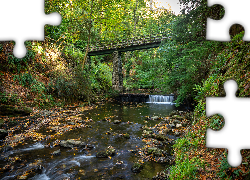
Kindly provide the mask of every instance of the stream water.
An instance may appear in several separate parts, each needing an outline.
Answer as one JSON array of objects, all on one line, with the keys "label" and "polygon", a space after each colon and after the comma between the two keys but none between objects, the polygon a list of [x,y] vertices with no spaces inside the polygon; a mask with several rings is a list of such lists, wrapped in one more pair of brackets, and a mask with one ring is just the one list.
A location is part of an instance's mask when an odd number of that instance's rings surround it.
[{"label": "stream water", "polygon": [[[32,179],[41,180],[45,180],[49,179],[53,180],[70,179],[133,179],[150,179],[160,171],[166,168],[169,165],[152,162],[145,162],[143,170],[139,173],[133,173],[131,170],[132,164],[140,158],[136,156],[130,151],[143,147],[144,143],[141,138],[142,131],[141,129],[142,125],[153,126],[161,121],[145,121],[145,116],[153,116],[155,115],[163,117],[168,116],[172,111],[176,109],[174,105],[168,104],[150,104],[146,103],[134,105],[126,105],[111,103],[105,103],[107,104],[100,105],[95,109],[83,112],[82,119],[90,119],[94,120],[88,124],[92,127],[78,129],[70,131],[58,138],[59,140],[76,139],[80,138],[83,141],[94,146],[91,150],[61,149],[61,155],[57,156],[51,156],[51,153],[59,149],[61,147],[45,148],[45,142],[37,142],[19,146],[13,150],[10,151],[4,156],[13,157],[19,156],[26,161],[26,165],[23,167],[19,164],[16,165],[21,167],[11,174],[5,173],[2,179],[13,179],[16,175],[21,174],[31,167],[30,163],[39,162],[43,168],[40,173],[35,175]],[[106,148],[111,145],[116,149],[116,155],[110,158],[95,158],[96,153]],[[122,133],[128,133],[130,136],[129,140],[118,135]],[[114,125],[113,120],[121,120],[122,123]],[[111,117],[111,122],[101,120],[108,117]],[[171,154],[171,147],[164,147],[168,149]],[[107,134],[107,130],[111,132],[111,134]]]}]

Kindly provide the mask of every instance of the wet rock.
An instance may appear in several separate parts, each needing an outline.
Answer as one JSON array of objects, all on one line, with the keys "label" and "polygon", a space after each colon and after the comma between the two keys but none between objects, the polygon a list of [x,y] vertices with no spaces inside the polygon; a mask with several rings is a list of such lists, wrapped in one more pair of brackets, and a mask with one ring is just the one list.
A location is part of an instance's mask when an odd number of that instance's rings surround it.
[{"label": "wet rock", "polygon": [[157,163],[168,163],[169,161],[170,160],[166,157],[156,157],[155,160]]},{"label": "wet rock", "polygon": [[86,147],[86,149],[90,149],[89,150],[94,148],[94,146],[90,144],[87,144]]},{"label": "wet rock", "polygon": [[177,131],[176,130],[174,134],[177,136],[179,136],[181,133]]},{"label": "wet rock", "polygon": [[142,129],[148,131],[152,131],[149,127],[145,126],[142,126]]},{"label": "wet rock", "polygon": [[106,149],[106,150],[98,152],[96,155],[97,158],[108,158],[110,156],[114,156],[115,155],[115,151],[116,151],[114,147],[110,146]]},{"label": "wet rock", "polygon": [[81,147],[86,147],[86,143],[78,140],[74,140],[73,139],[69,140],[64,140],[60,141],[59,146],[66,148]]},{"label": "wet rock", "polygon": [[175,115],[172,117],[178,120],[183,120],[183,117],[179,115]]},{"label": "wet rock", "polygon": [[156,139],[160,141],[164,141],[168,139],[167,138],[166,136],[161,134],[157,134],[155,137]]},{"label": "wet rock", "polygon": [[171,131],[167,128],[166,128],[162,130],[162,134],[166,134],[165,135],[169,133]]},{"label": "wet rock", "polygon": [[131,170],[133,173],[137,173],[141,172],[142,168],[143,170],[143,165],[137,162],[135,163],[134,163],[131,169]]},{"label": "wet rock", "polygon": [[130,137],[131,136],[127,133],[123,135],[125,137],[123,138],[129,139]]},{"label": "wet rock", "polygon": [[122,122],[119,120],[114,120],[114,124],[118,124]]},{"label": "wet rock", "polygon": [[158,172],[157,175],[152,178],[152,180],[169,180],[169,174],[170,174],[169,170],[166,171],[165,169],[164,171]]},{"label": "wet rock", "polygon": [[60,149],[51,153],[53,156],[59,156],[61,153]]},{"label": "wet rock", "polygon": [[182,127],[182,124],[176,124],[176,128],[178,128]]},{"label": "wet rock", "polygon": [[7,135],[8,137],[8,132],[4,129],[0,129],[0,140],[3,140]]},{"label": "wet rock", "polygon": [[73,122],[67,122],[68,125],[75,125],[75,123]]},{"label": "wet rock", "polygon": [[52,114],[53,114],[53,112],[48,110],[43,110],[39,112],[39,115],[44,117],[49,116]]},{"label": "wet rock", "polygon": [[163,150],[156,147],[148,147],[147,149],[146,147],[145,154],[148,155],[152,155],[154,157],[161,157],[167,155],[166,151]]},{"label": "wet rock", "polygon": [[182,123],[178,120],[174,120],[173,122],[176,126],[176,124],[180,124]]},{"label": "wet rock", "polygon": [[169,126],[171,127],[169,128],[175,128],[175,124],[171,123]]},{"label": "wet rock", "polygon": [[158,116],[154,116],[149,119],[153,120],[159,120],[161,118]]},{"label": "wet rock", "polygon": [[170,113],[170,116],[179,115],[178,111],[174,110]]},{"label": "wet rock", "polygon": [[153,131],[151,130],[143,130],[143,134],[147,135],[152,134],[153,134]]},{"label": "wet rock", "polygon": [[53,126],[55,127],[51,127],[52,132],[57,132],[59,130],[59,126]]}]

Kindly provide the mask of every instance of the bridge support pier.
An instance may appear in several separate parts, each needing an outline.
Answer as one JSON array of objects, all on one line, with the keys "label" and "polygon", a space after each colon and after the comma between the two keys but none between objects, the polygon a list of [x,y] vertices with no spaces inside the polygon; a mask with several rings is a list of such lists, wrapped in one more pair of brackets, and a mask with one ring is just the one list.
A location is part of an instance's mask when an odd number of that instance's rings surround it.
[{"label": "bridge support pier", "polygon": [[112,89],[121,92],[123,91],[123,80],[122,67],[121,52],[117,51],[114,51],[113,54],[113,66],[112,83]]}]

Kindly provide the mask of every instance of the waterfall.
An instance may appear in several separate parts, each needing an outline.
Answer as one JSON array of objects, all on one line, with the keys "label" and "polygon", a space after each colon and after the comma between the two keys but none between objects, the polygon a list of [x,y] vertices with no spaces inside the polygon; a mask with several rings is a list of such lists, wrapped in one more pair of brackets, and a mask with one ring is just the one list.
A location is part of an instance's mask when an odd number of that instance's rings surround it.
[{"label": "waterfall", "polygon": [[174,103],[173,103],[174,99],[174,96],[172,95],[149,95],[149,101],[146,103],[151,103],[162,104],[176,104]]}]

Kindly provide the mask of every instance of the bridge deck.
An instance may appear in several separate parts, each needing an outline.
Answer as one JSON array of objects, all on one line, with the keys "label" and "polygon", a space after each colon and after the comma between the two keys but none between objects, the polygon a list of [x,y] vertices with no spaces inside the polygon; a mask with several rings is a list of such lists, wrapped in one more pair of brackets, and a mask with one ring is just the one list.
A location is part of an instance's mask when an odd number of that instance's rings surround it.
[{"label": "bridge deck", "polygon": [[146,38],[142,38],[135,40],[134,39],[128,40],[125,42],[112,43],[109,45],[98,46],[92,47],[90,48],[90,52],[87,54],[90,56],[101,55],[114,53],[112,52],[116,51],[123,52],[130,51],[146,49],[154,48],[159,47],[160,43],[161,45],[162,40],[167,39],[166,37],[152,36],[153,37]]}]

